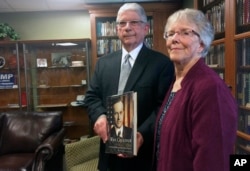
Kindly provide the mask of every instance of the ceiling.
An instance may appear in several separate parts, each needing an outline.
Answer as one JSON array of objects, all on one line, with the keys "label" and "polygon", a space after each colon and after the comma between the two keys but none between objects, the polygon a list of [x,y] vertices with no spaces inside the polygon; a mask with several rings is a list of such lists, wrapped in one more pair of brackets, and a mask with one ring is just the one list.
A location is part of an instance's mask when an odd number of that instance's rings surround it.
[{"label": "ceiling", "polygon": [[[79,10],[86,9],[85,6],[84,0],[0,0],[0,11],[1,13],[6,12],[18,12],[45,11],[67,10]],[[101,1],[103,0],[99,0]]]},{"label": "ceiling", "polygon": [[[87,6],[91,4],[112,4],[116,3],[133,2],[173,2],[182,1],[180,0],[0,0],[0,13],[9,12],[25,12],[44,11],[48,11],[69,10],[87,10]],[[87,3],[88,5],[85,4]]]}]

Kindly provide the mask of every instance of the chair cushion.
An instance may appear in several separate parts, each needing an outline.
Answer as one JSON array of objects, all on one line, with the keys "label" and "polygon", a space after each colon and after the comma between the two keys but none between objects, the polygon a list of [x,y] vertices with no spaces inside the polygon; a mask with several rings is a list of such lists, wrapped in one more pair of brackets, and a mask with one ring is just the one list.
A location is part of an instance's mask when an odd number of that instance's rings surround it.
[{"label": "chair cushion", "polygon": [[75,166],[74,166],[69,170],[72,171],[97,171],[98,162],[98,158],[94,159],[93,159],[85,162],[81,164],[79,164]]},{"label": "chair cushion", "polygon": [[57,131],[61,128],[62,122],[61,115],[57,114],[61,112],[46,113],[41,112],[33,113],[16,112],[14,113],[5,113],[5,116],[0,135],[1,135],[0,140],[1,140],[0,149],[0,155],[11,153],[34,153],[39,144],[50,134]]},{"label": "chair cushion", "polygon": [[65,158],[67,170],[70,170],[72,167],[80,165],[83,163],[88,162],[94,159],[97,159],[99,155],[99,150],[100,140],[99,136],[95,136],[93,137],[87,138],[83,140],[77,142],[71,143],[65,145]]}]

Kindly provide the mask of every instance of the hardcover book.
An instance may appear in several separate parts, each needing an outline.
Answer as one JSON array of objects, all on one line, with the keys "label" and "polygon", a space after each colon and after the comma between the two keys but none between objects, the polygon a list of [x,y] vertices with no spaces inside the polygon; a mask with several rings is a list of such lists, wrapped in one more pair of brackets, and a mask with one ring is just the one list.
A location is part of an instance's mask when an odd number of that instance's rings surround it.
[{"label": "hardcover book", "polygon": [[136,156],[137,154],[137,147],[136,149],[137,140],[136,136],[137,132],[137,93],[132,91],[119,95],[115,95],[107,97],[107,111],[108,129],[107,127],[108,133],[108,140],[106,143],[106,153],[118,154],[122,154],[130,156]]}]

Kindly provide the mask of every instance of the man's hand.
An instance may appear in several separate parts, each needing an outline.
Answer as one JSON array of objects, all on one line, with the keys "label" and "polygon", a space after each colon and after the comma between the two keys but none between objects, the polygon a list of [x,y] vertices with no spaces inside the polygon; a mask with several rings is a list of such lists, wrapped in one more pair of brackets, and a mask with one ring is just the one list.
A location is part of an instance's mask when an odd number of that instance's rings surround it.
[{"label": "man's hand", "polygon": [[101,115],[103,116],[100,116],[97,120],[94,125],[94,130],[96,134],[100,136],[100,137],[103,141],[105,144],[108,139],[107,132],[107,119],[105,115]]}]

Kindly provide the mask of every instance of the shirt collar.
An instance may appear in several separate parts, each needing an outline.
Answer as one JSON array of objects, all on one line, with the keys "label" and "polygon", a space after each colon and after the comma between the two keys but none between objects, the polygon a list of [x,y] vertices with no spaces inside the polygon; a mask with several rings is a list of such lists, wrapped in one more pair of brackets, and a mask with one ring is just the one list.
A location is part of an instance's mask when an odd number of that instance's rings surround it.
[{"label": "shirt collar", "polygon": [[120,130],[122,134],[123,130],[123,126],[120,128],[116,128],[115,126],[115,128],[117,135]]},{"label": "shirt collar", "polygon": [[[133,66],[138,55],[143,45],[143,43],[141,43],[141,44],[137,46],[134,50],[130,51],[129,53],[131,57],[129,60],[131,65]],[[123,47],[122,49],[122,58],[121,65],[124,61],[125,59],[125,57],[128,53]]]}]

